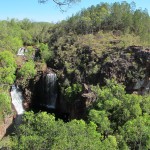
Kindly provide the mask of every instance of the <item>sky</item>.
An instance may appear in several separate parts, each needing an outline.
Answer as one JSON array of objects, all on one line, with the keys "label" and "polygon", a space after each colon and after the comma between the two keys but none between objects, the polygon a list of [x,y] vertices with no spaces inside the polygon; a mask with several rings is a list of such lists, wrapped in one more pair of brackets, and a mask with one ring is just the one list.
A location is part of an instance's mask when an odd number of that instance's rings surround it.
[{"label": "sky", "polygon": [[[31,21],[44,22],[51,22],[55,23],[65,19],[80,11],[81,9],[90,7],[92,5],[96,5],[102,2],[112,3],[117,2],[123,2],[120,0],[81,0],[81,2],[74,4],[67,8],[68,9],[64,8],[65,12],[60,11],[60,8],[51,0],[49,0],[46,4],[42,4],[38,3],[38,0],[0,0],[0,20],[12,19],[13,18],[21,20],[25,18],[27,18],[31,20]],[[147,9],[150,15],[150,0],[126,0],[126,2],[130,3],[134,1],[136,4],[136,8]]]}]

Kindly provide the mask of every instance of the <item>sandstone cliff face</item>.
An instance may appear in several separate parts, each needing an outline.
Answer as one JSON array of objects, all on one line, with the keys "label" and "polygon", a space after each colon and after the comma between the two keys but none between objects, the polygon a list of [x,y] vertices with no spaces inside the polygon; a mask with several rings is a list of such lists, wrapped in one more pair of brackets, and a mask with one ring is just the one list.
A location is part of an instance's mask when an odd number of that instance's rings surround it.
[{"label": "sandstone cliff face", "polygon": [[[110,53],[106,53],[104,57],[105,57],[104,61],[103,61],[100,73],[104,80],[104,78],[110,79],[108,78],[115,78],[118,82],[122,82],[126,87],[127,92],[131,92],[131,93],[136,90],[137,91],[141,90],[141,88],[146,88],[147,90],[149,85],[150,71],[150,50],[148,49],[143,49],[142,47],[136,46],[132,46],[128,48],[123,50],[115,51],[111,51]],[[137,87],[136,85],[137,85],[139,81],[141,81],[144,83],[140,83],[143,85]]]},{"label": "sandstone cliff face", "polygon": [[[87,85],[94,84],[98,84],[101,86],[105,85],[105,80],[108,79],[116,79],[119,83],[123,83],[125,85],[127,93],[131,93],[135,92],[139,94],[143,94],[148,93],[150,92],[150,49],[144,49],[143,47],[139,46],[131,46],[125,49],[118,49],[116,48],[111,50],[104,53],[101,57],[95,56],[97,58],[96,63],[99,69],[96,73],[94,71],[93,75],[88,76],[88,72],[84,70],[80,70],[81,75],[84,71],[84,76],[76,77],[74,76],[73,80],[71,80],[73,83],[75,79],[76,81],[74,82],[81,83],[85,83],[83,89],[82,95],[77,100],[72,103],[74,104],[68,104],[68,111],[70,114],[72,119],[73,118],[84,118],[86,111],[87,108],[96,100],[96,96],[90,89]],[[67,79],[67,74],[65,74],[65,70],[63,74]],[[87,55],[91,55],[90,51]],[[68,81],[70,78],[69,76]]]},{"label": "sandstone cliff face", "polygon": [[[73,103],[68,103],[64,98],[63,93],[60,89],[58,95],[57,105],[56,110],[70,115],[70,118],[84,118],[86,112],[86,108],[90,106],[96,99],[95,94],[90,91],[89,85],[95,85],[99,84],[101,86],[105,85],[105,79],[109,79],[114,78],[119,82],[123,83],[126,87],[126,92],[131,93],[136,92],[140,94],[144,94],[149,91],[150,87],[150,50],[144,48],[140,46],[131,46],[125,49],[117,49],[116,47],[107,51],[102,54],[104,55],[99,56],[94,53],[87,47],[88,50],[84,49],[83,54],[79,53],[79,59],[81,58],[83,64],[79,65],[86,66],[85,70],[82,66],[78,66],[78,70],[76,70],[70,74],[64,69],[61,68],[56,71],[58,74],[58,79],[59,85],[58,89],[64,87],[64,83],[68,80],[69,84],[75,83],[79,83],[83,84],[83,90],[81,94]],[[32,106],[36,106],[43,101],[41,93],[42,83],[42,79],[45,73],[50,70],[46,69],[44,72],[39,70],[35,78],[29,81],[27,85],[23,88],[23,92],[25,97],[24,107],[28,110]],[[78,64],[74,63],[75,59],[72,59],[68,61],[72,61],[72,67],[77,68]],[[93,63],[97,67],[96,72],[92,70],[96,68],[88,67]]]},{"label": "sandstone cliff face", "polygon": [[10,116],[5,117],[4,121],[1,123],[0,124],[0,140],[3,138],[7,131],[7,130],[11,125],[13,121],[13,115],[8,115]]}]

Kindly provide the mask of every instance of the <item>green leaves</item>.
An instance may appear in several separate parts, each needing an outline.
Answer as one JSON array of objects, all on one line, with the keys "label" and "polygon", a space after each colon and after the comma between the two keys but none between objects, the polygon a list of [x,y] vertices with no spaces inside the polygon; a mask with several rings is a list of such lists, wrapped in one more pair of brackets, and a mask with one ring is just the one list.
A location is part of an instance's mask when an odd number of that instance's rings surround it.
[{"label": "green leaves", "polygon": [[5,117],[6,116],[11,113],[11,100],[9,95],[10,94],[5,92],[1,90],[0,91],[0,124],[1,122]]},{"label": "green leaves", "polygon": [[68,87],[65,89],[65,93],[64,94],[67,100],[68,101],[72,101],[76,100],[79,95],[79,92],[80,94],[82,90],[82,86],[79,84],[73,84],[73,85]]},{"label": "green leaves", "polygon": [[[149,109],[150,101],[150,96],[148,95],[143,96],[134,94],[126,94],[123,86],[119,84],[118,84],[113,80],[107,80],[107,86],[101,88],[97,86],[91,88],[96,92],[97,96],[97,100],[94,105],[93,103],[93,107],[89,112],[88,119],[93,122],[97,124],[97,128],[100,133],[105,137],[109,137],[106,139],[107,143],[110,135],[114,135],[116,136],[116,140],[118,140],[120,149],[132,149],[135,147],[139,149],[149,149],[149,144],[150,137],[148,136],[150,131],[149,119],[150,115]],[[110,149],[114,147],[111,147],[107,149]]]},{"label": "green leaves", "polygon": [[45,112],[35,114],[32,112],[26,112],[23,120],[24,124],[22,124],[19,128],[16,133],[16,135],[13,139],[12,144],[13,142],[13,150],[22,149],[34,149],[38,150],[45,149],[50,150],[48,149],[57,150],[55,149],[64,150],[70,149],[79,150],[87,149],[90,150],[97,149],[102,146],[101,142],[100,140],[101,136],[96,130],[96,125],[93,123],[86,124],[83,120],[72,120],[71,122],[65,123],[60,120],[56,121],[55,122],[55,117]]},{"label": "green leaves", "polygon": [[149,143],[150,139],[150,116],[146,114],[146,115],[138,117],[132,120],[130,120],[126,122],[121,130],[122,134],[123,135],[126,142],[132,147],[136,146],[139,149],[144,149],[148,150],[150,147]]},{"label": "green leaves", "polygon": [[15,58],[14,60],[14,55],[9,51],[2,51],[4,52],[0,52],[0,84],[13,84],[13,83],[15,79],[16,63]]},{"label": "green leaves", "polygon": [[26,61],[18,72],[18,73],[21,78],[22,76],[24,80],[31,78],[33,78],[34,77],[36,73],[35,64],[33,61],[28,61],[27,63]]},{"label": "green leaves", "polygon": [[90,121],[92,121],[97,124],[98,128],[98,131],[103,134],[106,132],[108,132],[106,133],[110,132],[111,128],[110,130],[110,119],[109,121],[107,113],[103,110],[104,111],[100,111],[92,109],[91,111],[90,109],[89,117],[88,117]]},{"label": "green leaves", "polygon": [[49,49],[48,45],[43,43],[39,44],[39,46],[41,57],[45,62],[50,61],[53,55],[53,52],[50,50]]}]

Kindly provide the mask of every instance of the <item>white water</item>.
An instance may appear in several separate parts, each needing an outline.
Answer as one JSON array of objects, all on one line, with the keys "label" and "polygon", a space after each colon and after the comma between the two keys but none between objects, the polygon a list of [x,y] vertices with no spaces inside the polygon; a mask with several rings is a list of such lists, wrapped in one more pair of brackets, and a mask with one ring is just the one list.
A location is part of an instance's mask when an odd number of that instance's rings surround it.
[{"label": "white water", "polygon": [[13,85],[10,93],[11,95],[12,100],[12,104],[13,104],[17,113],[17,115],[19,115],[23,114],[25,110],[24,109],[22,104],[23,100],[23,96],[21,90],[20,91],[19,87],[17,87],[14,85]]},{"label": "white water", "polygon": [[26,55],[24,53],[26,52],[25,48],[21,47],[23,48],[19,48],[17,55],[22,56]]},{"label": "white water", "polygon": [[46,94],[45,92],[46,96],[46,107],[49,108],[54,108],[55,110],[57,95],[57,88],[56,83],[57,77],[55,73],[50,73],[46,75],[46,81],[45,79],[46,83],[46,88],[45,86],[46,90]]},{"label": "white water", "polygon": [[149,81],[148,80],[144,88],[144,95],[146,93],[150,93],[150,78]]},{"label": "white water", "polygon": [[148,78],[142,80],[138,80],[134,87],[134,90],[142,90],[140,91],[141,93],[139,94],[143,94],[150,93],[150,79]]},{"label": "white water", "polygon": [[138,80],[134,87],[135,90],[137,90],[141,88],[144,83],[144,80]]}]

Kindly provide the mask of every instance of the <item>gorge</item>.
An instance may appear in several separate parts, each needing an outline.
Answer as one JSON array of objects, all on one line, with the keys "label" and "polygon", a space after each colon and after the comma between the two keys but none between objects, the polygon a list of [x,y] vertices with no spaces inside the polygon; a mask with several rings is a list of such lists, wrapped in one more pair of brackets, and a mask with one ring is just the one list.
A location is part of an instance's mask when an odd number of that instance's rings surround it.
[{"label": "gorge", "polygon": [[[96,94],[94,94],[90,87],[90,82],[95,83],[95,81],[100,83],[100,86],[104,86],[106,84],[104,80],[114,78],[118,83],[122,83],[125,85],[127,93],[136,93],[142,95],[148,94],[150,86],[149,74],[150,58],[150,54],[148,50],[146,51],[140,47],[136,46],[131,46],[126,49],[119,49],[116,56],[116,50],[112,50],[109,54],[109,56],[107,52],[102,55],[97,62],[98,69],[97,73],[93,73],[93,77],[89,76],[88,72],[84,75],[87,76],[86,82],[81,75],[79,81],[77,75],[72,72],[70,77],[70,75],[64,68],[63,73],[61,69],[56,69],[51,62],[48,68],[47,66],[44,71],[40,70],[33,80],[29,81],[27,85],[23,88],[23,92],[25,97],[25,104],[26,102],[30,105],[28,110],[35,110],[35,112],[43,111],[52,112],[58,117],[63,118],[67,115],[69,119],[78,118],[80,119],[86,117],[86,111],[91,104],[96,101]],[[66,97],[66,92],[69,88],[65,87],[66,81],[71,82],[79,82],[82,86],[81,90],[78,94],[71,97]],[[92,59],[93,59],[91,53],[87,50],[86,55]],[[75,57],[80,57],[80,53],[79,56],[75,56],[71,63],[74,64]],[[82,69],[78,72],[83,72],[84,70]],[[77,90],[75,89],[71,89],[72,91]],[[101,65],[98,65],[100,61]],[[73,76],[75,78],[69,78]],[[91,72],[93,69],[91,67]]]},{"label": "gorge", "polygon": [[[92,150],[106,149],[117,150],[117,149],[146,150],[150,149],[149,143],[150,139],[150,77],[150,18],[145,10],[137,9],[133,9],[133,6],[125,2],[117,2],[113,4],[102,3],[84,10],[61,22],[55,24],[40,22],[34,22],[26,19],[21,21],[15,20],[0,21],[0,94],[0,137],[4,137],[0,144],[0,148],[2,147],[13,150],[25,149],[48,150],[64,150],[68,149],[79,150],[87,149]],[[14,132],[8,132],[11,126],[12,120],[16,125]],[[4,140],[8,138],[8,143]]]}]

